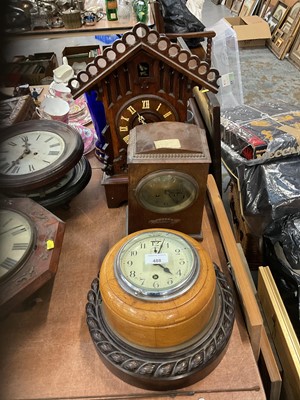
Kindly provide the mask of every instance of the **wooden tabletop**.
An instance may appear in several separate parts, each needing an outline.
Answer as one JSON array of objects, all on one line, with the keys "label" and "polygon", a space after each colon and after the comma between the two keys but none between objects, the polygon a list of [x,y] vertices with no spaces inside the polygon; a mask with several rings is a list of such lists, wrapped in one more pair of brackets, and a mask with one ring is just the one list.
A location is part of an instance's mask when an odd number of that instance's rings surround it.
[{"label": "wooden tabletop", "polygon": [[[70,204],[70,208],[56,210],[55,214],[67,223],[57,273],[53,282],[49,283],[37,292],[33,298],[1,322],[0,333],[1,352],[0,363],[1,387],[1,400],[20,399],[63,399],[131,399],[138,398],[157,399],[170,398],[170,393],[151,392],[131,386],[113,375],[104,365],[97,353],[87,327],[85,307],[87,302],[87,294],[95,277],[97,277],[102,260],[110,248],[126,234],[126,206],[111,209],[107,208],[104,188],[100,185],[102,174],[101,165],[91,152],[89,158],[92,168],[92,179],[86,187]],[[236,295],[236,317],[231,338],[225,355],[218,366],[204,379],[191,386],[172,392],[172,397],[177,396],[181,399],[230,400],[262,400],[266,399],[259,372]],[[232,283],[227,267],[227,263],[219,231],[216,225],[212,204],[207,197],[203,219],[203,245],[213,261],[219,265]]]},{"label": "wooden tabletop", "polygon": [[[5,38],[12,39],[37,39],[50,38],[73,37],[88,36],[103,35],[107,35],[122,34],[126,32],[131,30],[133,26],[137,23],[135,16],[132,15],[128,21],[119,20],[115,21],[108,21],[105,14],[105,16],[94,24],[96,25],[87,25],[85,24],[78,28],[70,28],[62,27],[58,28],[54,27],[48,28],[35,28],[32,30],[17,32],[8,32]],[[151,12],[149,12],[149,17],[146,25],[153,26],[153,18]]]}]

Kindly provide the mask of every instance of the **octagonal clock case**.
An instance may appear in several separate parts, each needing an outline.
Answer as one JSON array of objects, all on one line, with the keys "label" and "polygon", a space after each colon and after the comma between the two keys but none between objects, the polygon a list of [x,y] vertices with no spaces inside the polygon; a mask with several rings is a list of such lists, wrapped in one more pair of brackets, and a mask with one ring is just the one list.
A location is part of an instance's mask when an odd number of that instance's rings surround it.
[{"label": "octagonal clock case", "polygon": [[234,304],[232,291],[226,280],[225,276],[213,262],[198,241],[183,233],[175,230],[159,228],[140,230],[124,237],[111,248],[104,259],[100,269],[99,278],[94,280],[88,294],[87,321],[92,339],[103,362],[115,375],[133,385],[154,390],[168,390],[186,386],[204,377],[216,367],[224,355],[231,335],[234,319]]},{"label": "octagonal clock case", "polygon": [[165,122],[159,122],[139,125],[131,130],[128,146],[128,202],[127,225],[128,233],[147,228],[164,228],[175,229],[201,239],[201,228],[203,211],[206,193],[206,187],[210,157],[205,131],[196,125],[179,122]]}]

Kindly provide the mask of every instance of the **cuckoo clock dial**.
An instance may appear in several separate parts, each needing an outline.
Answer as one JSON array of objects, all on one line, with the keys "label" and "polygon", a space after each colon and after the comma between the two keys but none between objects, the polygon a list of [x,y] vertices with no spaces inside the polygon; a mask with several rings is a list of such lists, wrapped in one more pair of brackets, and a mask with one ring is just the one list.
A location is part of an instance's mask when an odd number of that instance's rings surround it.
[{"label": "cuckoo clock dial", "polygon": [[155,95],[142,95],[136,97],[125,103],[117,115],[116,122],[118,133],[125,143],[128,143],[130,130],[137,125],[145,124],[154,122],[165,121],[177,121],[179,117],[177,112],[173,106],[167,101]]}]

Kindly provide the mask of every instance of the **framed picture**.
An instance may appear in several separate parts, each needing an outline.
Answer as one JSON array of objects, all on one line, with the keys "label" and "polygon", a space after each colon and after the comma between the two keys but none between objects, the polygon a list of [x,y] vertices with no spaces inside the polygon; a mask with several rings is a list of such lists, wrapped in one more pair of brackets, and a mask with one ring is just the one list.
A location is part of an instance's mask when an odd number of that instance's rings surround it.
[{"label": "framed picture", "polygon": [[281,23],[276,28],[273,32],[270,40],[268,40],[267,45],[276,56],[280,59],[284,58],[287,53],[290,49],[295,38],[297,34],[300,29],[300,0],[289,9]]},{"label": "framed picture", "polygon": [[259,6],[258,13],[257,15],[262,18],[264,18],[270,4],[270,0],[262,0]]},{"label": "framed picture", "polygon": [[298,34],[296,37],[291,49],[289,53],[289,57],[288,58],[296,67],[300,69],[300,32],[298,29]]},{"label": "framed picture", "polygon": [[239,13],[243,4],[243,1],[245,0],[234,0],[231,8],[231,12],[235,15],[239,15]]},{"label": "framed picture", "polygon": [[240,10],[239,15],[240,17],[252,15],[257,5],[258,1],[259,0],[244,0],[244,1]]},{"label": "framed picture", "polygon": [[284,3],[280,1],[279,0],[273,9],[272,13],[268,21],[268,25],[269,23],[271,33],[273,33],[277,27],[279,27],[284,19],[289,8],[289,6]]}]

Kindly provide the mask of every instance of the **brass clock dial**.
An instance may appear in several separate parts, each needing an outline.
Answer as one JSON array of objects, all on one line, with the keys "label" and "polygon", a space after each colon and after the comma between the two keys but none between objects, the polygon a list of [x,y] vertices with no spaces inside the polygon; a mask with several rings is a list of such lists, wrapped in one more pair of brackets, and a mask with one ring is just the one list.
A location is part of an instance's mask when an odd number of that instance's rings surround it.
[{"label": "brass clock dial", "polygon": [[83,153],[83,142],[78,132],[73,128],[63,123],[55,121],[37,120],[27,121],[5,128],[1,131],[0,146],[0,184],[3,189],[8,192],[17,191],[25,192],[25,191],[42,187],[54,182],[64,176],[80,159]]},{"label": "brass clock dial", "polygon": [[128,143],[130,130],[135,126],[153,122],[166,121],[178,121],[178,115],[174,107],[167,101],[155,95],[140,95],[125,103],[117,115],[116,120],[116,124],[119,135],[123,139],[125,143]]},{"label": "brass clock dial", "polygon": [[6,279],[9,276],[18,270],[25,260],[33,247],[35,237],[35,233],[33,225],[27,216],[19,211],[7,209],[0,209],[0,280]]},{"label": "brass clock dial", "polygon": [[198,182],[190,175],[176,170],[159,170],[151,173],[142,178],[138,184],[135,193],[138,201],[143,207],[151,211],[164,214],[164,213],[168,214],[180,211],[190,206],[196,200],[199,190]]},{"label": "brass clock dial", "polygon": [[145,231],[130,239],[120,248],[115,260],[114,270],[119,283],[124,290],[136,297],[151,301],[165,300],[179,296],[186,292],[193,284],[199,275],[200,269],[200,260],[195,250],[191,245],[184,237],[172,232],[168,232],[163,230],[155,230],[153,231]]}]

